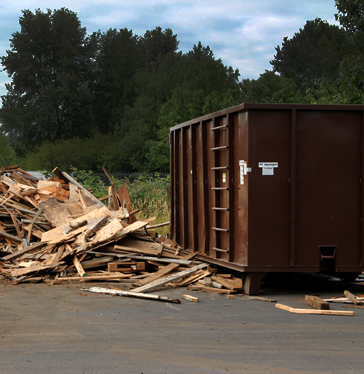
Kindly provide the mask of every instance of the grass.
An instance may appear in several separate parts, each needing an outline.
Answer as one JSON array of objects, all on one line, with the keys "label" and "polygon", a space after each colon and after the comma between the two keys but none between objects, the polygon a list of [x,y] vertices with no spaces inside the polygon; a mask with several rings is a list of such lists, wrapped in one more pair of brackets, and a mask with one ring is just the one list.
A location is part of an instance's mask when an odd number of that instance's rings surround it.
[{"label": "grass", "polygon": [[[170,184],[170,177],[162,177],[157,174],[153,177],[142,173],[132,184],[128,179],[124,180],[113,180],[118,188],[124,183],[126,184],[133,210],[140,209],[136,216],[139,220],[155,217],[157,218],[150,224],[152,225],[166,222],[170,220],[170,203],[167,189]],[[84,171],[80,171],[74,168],[73,171],[74,178],[86,188],[91,189],[93,194],[99,198],[107,195],[109,186],[103,183],[100,179],[91,172]],[[157,229],[158,234],[162,235],[169,233],[170,227],[166,226]]]}]

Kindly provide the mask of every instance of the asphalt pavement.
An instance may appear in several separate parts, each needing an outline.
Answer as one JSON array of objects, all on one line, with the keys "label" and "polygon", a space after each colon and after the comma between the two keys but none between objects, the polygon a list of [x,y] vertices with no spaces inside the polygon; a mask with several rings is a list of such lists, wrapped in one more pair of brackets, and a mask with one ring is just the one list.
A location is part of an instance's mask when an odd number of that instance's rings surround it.
[{"label": "asphalt pavement", "polygon": [[[237,294],[234,299],[208,293],[189,291],[185,288],[162,290],[154,293],[180,299],[182,304],[169,303],[89,293],[80,289],[91,285],[74,284],[70,285],[19,284],[15,286],[3,283],[0,287],[1,318],[0,331],[0,374],[20,373],[74,374],[129,373],[133,374],[240,373],[364,373],[364,309],[354,309],[355,316],[335,316],[294,314],[275,308],[275,303],[256,301]],[[300,308],[310,308],[304,300],[306,294],[317,295],[324,298],[343,295],[345,288],[357,295],[364,294],[364,287],[310,275],[305,275],[297,278],[289,277],[275,278],[263,284],[261,296],[274,299],[283,304]],[[199,297],[199,303],[183,300],[183,293]],[[340,304],[334,304],[331,309],[348,310]],[[92,285],[118,287],[117,283]]]}]

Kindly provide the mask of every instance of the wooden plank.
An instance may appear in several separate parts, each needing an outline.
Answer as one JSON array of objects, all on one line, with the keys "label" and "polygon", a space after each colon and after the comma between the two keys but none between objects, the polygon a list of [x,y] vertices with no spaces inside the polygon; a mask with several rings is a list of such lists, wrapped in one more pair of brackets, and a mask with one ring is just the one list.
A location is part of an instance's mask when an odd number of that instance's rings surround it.
[{"label": "wooden plank", "polygon": [[92,287],[88,289],[81,289],[84,291],[94,292],[120,296],[147,299],[159,301],[178,303],[179,305],[180,301],[177,299],[171,298],[159,295],[141,293],[137,293],[129,291],[125,291],[112,289],[96,287]]},{"label": "wooden plank", "polygon": [[201,264],[194,267],[175,274],[159,279],[156,280],[150,283],[143,286],[137,288],[132,291],[137,292],[147,292],[152,290],[158,287],[166,284],[173,281],[181,278],[195,272],[200,269],[204,268],[208,266],[207,264]]},{"label": "wooden plank", "polygon": [[183,295],[182,297],[187,300],[194,302],[198,302],[199,300],[198,298],[190,295]]},{"label": "wooden plank", "polygon": [[114,257],[110,256],[107,256],[103,257],[97,257],[91,260],[83,261],[81,263],[84,269],[90,269],[99,267],[104,266],[109,263],[109,262],[114,260]]},{"label": "wooden plank", "polygon": [[82,277],[86,276],[86,273],[83,268],[81,264],[76,255],[74,255],[72,259],[73,263],[77,270],[77,271],[81,278]]},{"label": "wooden plank", "polygon": [[[157,250],[150,249],[144,248],[137,248],[137,245],[131,246],[130,247],[126,245],[116,245],[115,244],[114,249],[120,251],[125,252],[145,254],[155,256],[157,255]],[[145,243],[147,243],[149,248],[157,248],[158,246],[153,243],[144,242],[140,241],[135,241],[137,242],[141,242],[140,247],[145,247]],[[130,240],[127,242],[133,242],[136,240]]]},{"label": "wooden plank", "polygon": [[227,288],[235,291],[242,290],[243,286],[242,281],[238,282],[234,281],[232,281],[229,279],[216,276],[212,276],[212,280],[213,280]]},{"label": "wooden plank", "polygon": [[226,289],[217,289],[217,288],[200,285],[189,285],[188,288],[190,290],[198,291],[202,291],[210,293],[227,294],[236,293],[236,291],[234,291]]},{"label": "wooden plank", "polygon": [[154,261],[162,263],[176,263],[181,264],[188,265],[192,263],[192,261],[188,260],[179,259],[169,258],[160,258],[147,256],[129,255],[128,256],[129,258],[136,259],[140,259]]},{"label": "wooden plank", "polygon": [[2,260],[6,261],[10,261],[18,258],[22,256],[22,255],[32,251],[43,247],[47,245],[47,243],[36,243],[21,250],[8,255],[2,258]]},{"label": "wooden plank", "polygon": [[244,295],[244,297],[249,299],[258,301],[267,302],[277,302],[277,300],[263,297],[254,296]]},{"label": "wooden plank", "polygon": [[98,281],[109,281],[122,279],[129,278],[133,275],[129,274],[126,274],[114,273],[116,274],[108,275],[88,276],[87,275],[83,277],[61,277],[57,279],[57,283],[60,282],[66,282],[66,281],[70,282],[75,281],[80,282],[78,281],[84,282],[93,281],[91,282]]},{"label": "wooden plank", "polygon": [[63,254],[65,247],[65,245],[61,245],[58,249],[58,250],[54,259],[53,258],[53,263],[55,263],[59,261]]},{"label": "wooden plank", "polygon": [[357,305],[359,302],[360,304],[362,303],[358,301],[357,297],[347,290],[344,291],[344,296],[349,300],[355,304],[353,305]]},{"label": "wooden plank", "polygon": [[110,222],[99,230],[96,234],[95,238],[90,242],[94,245],[96,245],[103,242],[109,241],[114,239],[114,238],[118,233],[123,231],[123,227],[117,217]]},{"label": "wooden plank", "polygon": [[[344,297],[339,297],[341,298],[337,298],[323,299],[323,300],[328,302],[331,303],[331,302],[336,303],[353,303],[348,298]],[[364,298],[359,297],[356,299],[360,302],[364,302]]]},{"label": "wooden plank", "polygon": [[305,301],[311,306],[316,309],[321,310],[329,310],[330,308],[330,307],[329,303],[316,296],[306,295],[305,297]]},{"label": "wooden plank", "polygon": [[347,316],[351,316],[355,315],[353,311],[347,311],[327,310],[307,309],[295,308],[291,307],[281,304],[277,303],[274,307],[285,310],[291,313],[304,314],[313,314],[328,315]]},{"label": "wooden plank", "polygon": [[194,282],[199,281],[199,279],[203,278],[211,274],[211,271],[209,270],[202,271],[202,270],[198,272],[197,273],[182,279],[181,280],[176,282],[172,282],[171,285],[174,287],[181,287],[189,285],[189,284]]},{"label": "wooden plank", "polygon": [[57,264],[43,265],[41,264],[32,266],[25,268],[16,269],[12,271],[11,272],[11,276],[14,277],[20,276],[34,272],[42,271],[45,270],[49,270],[59,265],[59,263]]},{"label": "wooden plank", "polygon": [[[62,238],[71,228],[69,224],[75,224],[82,221],[87,220],[90,225],[94,223],[93,219],[106,216],[110,213],[108,209],[104,206],[103,208],[96,209],[79,217],[78,217],[73,220],[68,219],[66,223],[59,226],[42,234],[42,242],[45,242],[53,240],[57,240],[57,238]],[[88,225],[85,229],[89,229]]]},{"label": "wooden plank", "polygon": [[28,227],[27,243],[30,243],[30,241],[32,233],[33,226],[40,215],[42,214],[43,210],[41,207],[40,208],[33,218],[30,222],[30,223]]},{"label": "wooden plank", "polygon": [[3,237],[8,239],[12,241],[14,241],[18,243],[23,243],[23,240],[20,238],[16,236],[12,235],[0,230],[0,236],[4,236]]},{"label": "wooden plank", "polygon": [[176,264],[172,263],[162,268],[164,269],[159,270],[148,277],[139,281],[138,284],[139,286],[143,286],[164,276],[179,267],[179,264]]}]

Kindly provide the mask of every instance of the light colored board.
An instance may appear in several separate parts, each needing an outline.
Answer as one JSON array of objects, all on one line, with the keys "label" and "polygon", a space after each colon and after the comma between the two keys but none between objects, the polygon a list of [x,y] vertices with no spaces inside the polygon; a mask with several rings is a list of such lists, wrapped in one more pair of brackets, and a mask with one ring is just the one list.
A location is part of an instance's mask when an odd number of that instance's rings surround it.
[{"label": "light colored board", "polygon": [[137,285],[142,286],[158,279],[162,277],[171,272],[177,268],[178,268],[179,264],[175,264],[171,263],[163,268],[164,269],[159,270],[148,277],[139,281]]},{"label": "light colored board", "polygon": [[199,300],[198,298],[190,295],[185,294],[187,295],[183,295],[182,297],[187,300],[194,302],[198,302]]},{"label": "light colored board", "polygon": [[25,268],[16,269],[10,272],[12,277],[16,277],[20,276],[34,272],[36,272],[44,270],[48,270],[53,268],[59,265],[61,263],[56,264],[44,265],[41,264],[32,266]]},{"label": "light colored board", "polygon": [[237,293],[234,291],[226,289],[218,289],[213,287],[209,287],[201,285],[189,285],[188,288],[189,290],[198,291],[202,291],[210,293],[227,294]]},{"label": "light colored board", "polygon": [[274,306],[277,308],[282,309],[291,313],[304,314],[313,314],[326,315],[347,316],[353,316],[355,312],[351,311],[347,311],[327,310],[307,309],[295,308],[291,307],[281,304],[278,303]]},{"label": "light colored board", "polygon": [[218,277],[219,276],[213,276],[210,278],[215,281],[227,288],[231,290],[237,291],[242,289],[243,287],[242,281],[239,282],[230,280],[230,279]]},{"label": "light colored board", "polygon": [[160,279],[158,279],[150,283],[143,286],[137,288],[132,291],[137,292],[148,292],[160,286],[164,285],[168,283],[176,280],[193,273],[200,269],[204,268],[208,266],[207,264],[201,264],[194,267]]},{"label": "light colored board", "polygon": [[81,289],[84,291],[94,292],[121,296],[127,297],[131,297],[161,301],[177,303],[181,302],[177,299],[171,298],[159,295],[141,293],[137,293],[129,291],[116,290],[112,289],[96,287],[92,287],[88,289]]},{"label": "light colored board", "polygon": [[[69,223],[76,224],[77,222],[81,222],[86,220],[88,225],[89,221],[91,226],[93,222],[93,219],[106,216],[110,213],[106,207],[96,209],[90,212],[72,220],[68,219],[67,223],[61,225],[57,227],[42,234],[42,242],[57,241],[58,238],[62,240],[63,236],[70,232],[71,228]],[[87,225],[84,229],[90,229]],[[83,231],[85,230],[81,230],[81,232]]]},{"label": "light colored board", "polygon": [[95,238],[92,241],[92,245],[96,245],[103,242],[109,241],[114,239],[114,238],[118,233],[123,231],[123,227],[119,221],[119,220],[115,218],[110,222],[99,230],[96,234]]},{"label": "light colored board", "polygon": [[77,270],[77,271],[80,276],[81,277],[85,277],[86,275],[86,273],[83,268],[81,264],[76,255],[75,254],[72,258],[73,263]]},{"label": "light colored board", "polygon": [[58,277],[57,282],[62,282],[71,281],[69,282],[75,281],[79,282],[80,281],[84,282],[93,281],[109,281],[122,279],[127,278],[129,278],[133,275],[129,274],[122,274],[114,273],[116,274],[108,275],[93,276],[75,277],[69,277],[59,278]]}]

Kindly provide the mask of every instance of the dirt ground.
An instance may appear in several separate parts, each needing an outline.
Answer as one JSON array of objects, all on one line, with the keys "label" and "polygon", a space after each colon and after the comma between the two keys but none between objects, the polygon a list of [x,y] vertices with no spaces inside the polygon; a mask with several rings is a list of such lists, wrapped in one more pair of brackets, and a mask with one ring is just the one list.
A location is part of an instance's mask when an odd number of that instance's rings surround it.
[{"label": "dirt ground", "polygon": [[[189,373],[363,373],[364,331],[364,309],[354,309],[354,317],[292,314],[275,308],[273,303],[254,301],[241,296],[229,300],[225,296],[189,291],[185,288],[162,290],[160,294],[180,299],[182,304],[175,304],[90,293],[81,289],[92,285],[73,284],[52,286],[43,284],[20,284],[15,286],[3,281],[0,285],[1,320],[0,331],[0,373],[71,373],[99,374],[104,373],[166,373],[170,374]],[[279,302],[294,307],[309,308],[304,300],[305,294],[315,294],[324,297],[340,296],[346,288],[357,294],[364,294],[364,287],[312,276],[303,276],[298,279],[286,278],[276,279],[263,285],[263,296],[275,299]],[[198,304],[182,299],[183,293],[199,297]],[[346,310],[339,303],[331,309]],[[91,284],[99,287],[109,284]],[[114,288],[118,283],[109,283]]]}]

